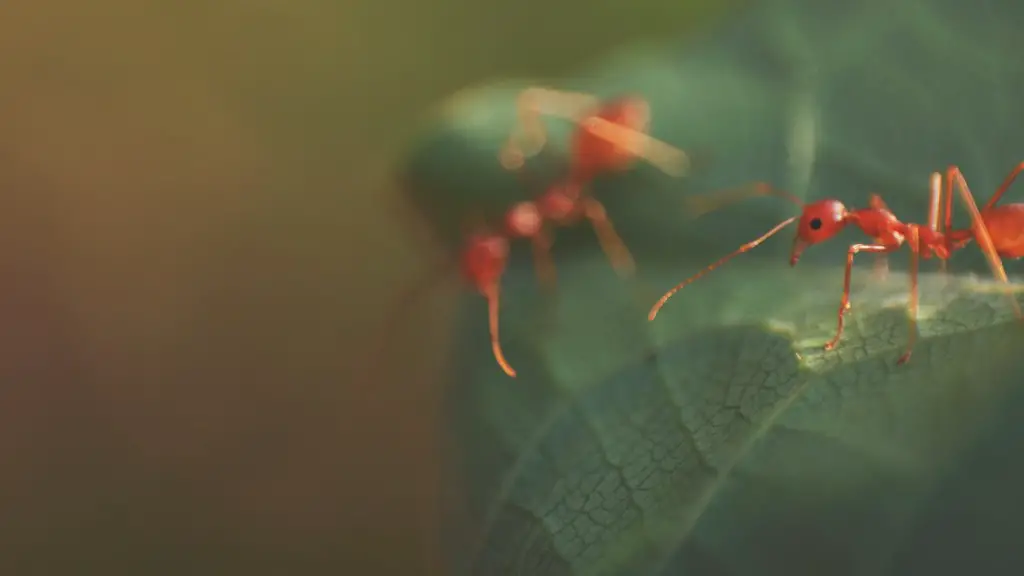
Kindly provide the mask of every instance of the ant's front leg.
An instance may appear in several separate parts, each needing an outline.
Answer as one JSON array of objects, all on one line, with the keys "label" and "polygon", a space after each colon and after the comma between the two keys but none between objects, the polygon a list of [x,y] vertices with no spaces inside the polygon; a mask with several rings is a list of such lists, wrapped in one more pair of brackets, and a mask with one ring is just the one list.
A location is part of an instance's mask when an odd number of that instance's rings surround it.
[{"label": "ant's front leg", "polygon": [[625,277],[632,276],[635,271],[635,262],[624,242],[615,230],[602,204],[593,198],[587,197],[581,200],[584,215],[591,222],[602,248],[610,260],[613,266],[620,275]]},{"label": "ant's front leg", "polygon": [[549,115],[579,122],[599,106],[600,100],[596,97],[588,94],[562,91],[541,87],[531,87],[522,91],[516,101],[517,123],[499,155],[500,162],[506,169],[515,170],[522,167],[526,159],[535,155],[545,146],[547,139],[547,132],[542,116]]},{"label": "ant's front leg", "polygon": [[852,270],[855,254],[862,252],[867,252],[879,254],[883,254],[891,251],[896,248],[880,244],[869,245],[861,244],[850,245],[847,255],[844,280],[844,288],[841,302],[838,313],[837,324],[837,329],[834,338],[824,345],[824,350],[831,350],[835,348],[839,341],[843,332],[844,326],[845,314],[851,306],[850,302],[851,280]]}]

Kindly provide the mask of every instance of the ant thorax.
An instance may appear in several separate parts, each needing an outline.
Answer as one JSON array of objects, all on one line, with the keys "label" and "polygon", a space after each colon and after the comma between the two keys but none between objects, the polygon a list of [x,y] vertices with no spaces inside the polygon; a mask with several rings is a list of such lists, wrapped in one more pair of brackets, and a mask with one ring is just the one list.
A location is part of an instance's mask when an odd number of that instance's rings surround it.
[{"label": "ant thorax", "polygon": [[554,221],[564,221],[569,219],[577,213],[579,201],[579,191],[578,187],[567,185],[562,186],[553,186],[537,201],[542,217]]},{"label": "ant thorax", "polygon": [[535,202],[522,202],[514,205],[506,214],[505,222],[506,228],[510,236],[521,238],[528,238],[536,236],[540,232],[543,222],[543,216],[540,208]]}]

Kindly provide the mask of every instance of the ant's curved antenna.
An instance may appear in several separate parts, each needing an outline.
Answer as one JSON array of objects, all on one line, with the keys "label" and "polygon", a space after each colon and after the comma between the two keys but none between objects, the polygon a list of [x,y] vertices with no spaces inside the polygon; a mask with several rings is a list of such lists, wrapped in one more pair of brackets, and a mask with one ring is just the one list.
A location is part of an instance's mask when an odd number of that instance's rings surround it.
[{"label": "ant's curved antenna", "polygon": [[[756,182],[744,186],[723,190],[700,196],[690,196],[686,201],[690,213],[696,217],[751,197],[760,196],[775,196],[785,199],[803,209],[805,203],[794,195],[761,182]],[[653,321],[661,309],[678,291],[719,267],[735,257],[756,247],[797,220],[799,216],[794,216],[783,221],[758,238],[741,246],[736,250],[701,270],[696,274],[679,283],[667,292],[657,301],[648,314],[648,320]]]},{"label": "ant's curved antenna", "polygon": [[663,295],[655,304],[650,311],[648,316],[648,320],[653,321],[662,307],[666,304],[669,299],[684,287],[709,273],[733,258],[758,246],[766,240],[797,220],[798,216],[793,216],[778,224],[766,233],[756,239],[741,246],[736,250],[705,268],[693,276],[679,283]]}]

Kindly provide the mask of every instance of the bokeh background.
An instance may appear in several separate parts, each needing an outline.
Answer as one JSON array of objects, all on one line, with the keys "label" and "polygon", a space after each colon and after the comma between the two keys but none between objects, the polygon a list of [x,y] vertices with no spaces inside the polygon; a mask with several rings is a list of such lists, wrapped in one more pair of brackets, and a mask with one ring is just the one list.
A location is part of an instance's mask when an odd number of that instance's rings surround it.
[{"label": "bokeh background", "polygon": [[355,383],[367,369],[371,338],[399,288],[414,280],[435,254],[412,241],[396,215],[397,192],[389,185],[392,169],[429,104],[464,86],[495,77],[557,75],[594,59],[621,42],[687,34],[727,11],[727,2],[635,0],[625,12],[621,3],[523,1],[497,4],[457,0],[423,3],[289,1],[44,0],[4,4],[0,26],[0,347],[0,572],[7,574],[281,574],[286,573],[440,574],[437,535],[440,476],[436,430],[452,293],[436,292],[403,327],[403,353],[386,381]]}]

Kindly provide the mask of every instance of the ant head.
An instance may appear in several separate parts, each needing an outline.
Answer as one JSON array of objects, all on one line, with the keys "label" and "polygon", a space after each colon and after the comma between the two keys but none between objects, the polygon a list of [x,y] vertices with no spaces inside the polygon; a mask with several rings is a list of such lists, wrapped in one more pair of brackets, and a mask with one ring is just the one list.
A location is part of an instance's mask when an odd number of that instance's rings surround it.
[{"label": "ant head", "polygon": [[840,201],[832,199],[823,199],[805,206],[798,222],[797,235],[794,241],[790,258],[790,264],[795,265],[799,259],[804,249],[811,245],[825,241],[833,237],[844,228],[847,222],[847,209]]},{"label": "ant head", "polygon": [[509,251],[509,244],[507,239],[498,234],[472,234],[467,240],[460,256],[460,268],[465,279],[481,292],[486,292],[498,282],[505,269]]}]

